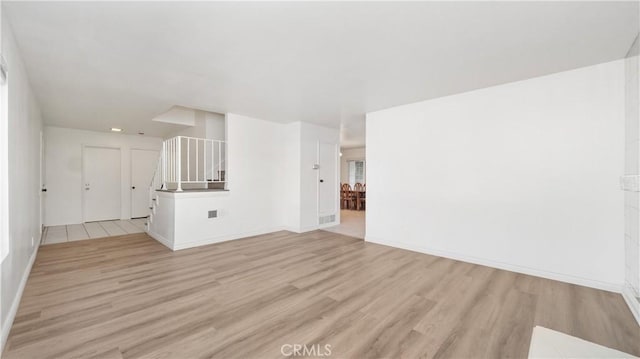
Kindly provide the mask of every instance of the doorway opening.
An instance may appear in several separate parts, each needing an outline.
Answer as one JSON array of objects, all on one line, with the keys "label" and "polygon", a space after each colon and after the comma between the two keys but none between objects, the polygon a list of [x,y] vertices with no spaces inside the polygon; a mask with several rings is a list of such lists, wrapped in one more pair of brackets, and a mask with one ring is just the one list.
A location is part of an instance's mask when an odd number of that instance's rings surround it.
[{"label": "doorway opening", "polygon": [[365,147],[359,148],[341,148],[340,155],[340,160],[341,164],[340,169],[340,187],[339,196],[341,212],[340,213],[340,225],[328,228],[326,230],[337,233],[358,238],[364,239],[365,235],[366,201],[366,168]]}]

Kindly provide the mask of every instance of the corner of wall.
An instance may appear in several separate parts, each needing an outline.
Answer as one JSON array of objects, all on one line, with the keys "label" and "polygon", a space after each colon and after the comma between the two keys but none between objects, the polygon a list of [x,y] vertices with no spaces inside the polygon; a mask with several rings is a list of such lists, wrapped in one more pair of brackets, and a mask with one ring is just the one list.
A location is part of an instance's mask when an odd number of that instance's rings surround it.
[{"label": "corner of wall", "polygon": [[5,347],[11,328],[16,316],[23,293],[37,255],[40,242],[38,242],[21,277],[16,294],[7,313],[6,318],[2,319],[0,350],[0,356]]},{"label": "corner of wall", "polygon": [[[41,210],[40,189],[42,174],[40,163],[41,149],[41,133],[43,126],[42,116],[39,104],[33,93],[28,76],[11,27],[4,13],[1,13],[1,36],[2,52],[9,67],[10,79],[7,85],[20,91],[9,90],[7,125],[9,141],[6,142],[9,154],[8,167],[9,190],[10,194],[8,205],[10,215],[9,220],[9,254],[0,264],[2,273],[0,296],[0,317],[2,322],[0,347],[4,348],[12,324],[16,315],[25,286],[38,252],[40,240],[31,242],[30,238],[41,238],[41,227],[40,218]],[[12,156],[11,153],[20,153],[20,156]],[[35,195],[34,190],[39,191]]]}]

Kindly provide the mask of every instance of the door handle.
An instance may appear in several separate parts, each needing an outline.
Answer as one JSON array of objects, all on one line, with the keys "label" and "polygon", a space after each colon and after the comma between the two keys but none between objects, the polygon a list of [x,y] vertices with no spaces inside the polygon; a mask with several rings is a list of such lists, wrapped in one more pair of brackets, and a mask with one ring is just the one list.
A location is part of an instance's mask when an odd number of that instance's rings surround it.
[{"label": "door handle", "polygon": [[322,179],[320,179],[320,183],[323,183],[325,181]]},{"label": "door handle", "polygon": [[134,189],[137,187],[133,186],[130,188]]}]

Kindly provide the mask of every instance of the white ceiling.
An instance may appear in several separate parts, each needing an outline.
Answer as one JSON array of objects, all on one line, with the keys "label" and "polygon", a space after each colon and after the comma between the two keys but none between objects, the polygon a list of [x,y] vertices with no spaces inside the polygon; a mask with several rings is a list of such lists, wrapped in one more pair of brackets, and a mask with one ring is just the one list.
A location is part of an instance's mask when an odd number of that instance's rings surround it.
[{"label": "white ceiling", "polygon": [[623,58],[638,30],[638,2],[453,2],[405,3],[271,2],[190,3],[168,2],[2,2],[9,17],[47,124],[103,131],[112,126],[162,135],[166,128],[150,119],[176,105],[218,112],[232,112],[279,122],[306,121],[343,128],[343,146],[352,147],[364,144],[364,116],[365,112]]}]

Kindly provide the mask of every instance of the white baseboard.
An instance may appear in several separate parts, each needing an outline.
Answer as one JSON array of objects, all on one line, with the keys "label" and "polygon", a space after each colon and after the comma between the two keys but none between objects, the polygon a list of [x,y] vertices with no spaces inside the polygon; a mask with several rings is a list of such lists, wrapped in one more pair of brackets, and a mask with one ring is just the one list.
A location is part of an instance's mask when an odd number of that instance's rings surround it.
[{"label": "white baseboard", "polygon": [[182,243],[175,243],[174,240],[173,251],[185,249],[222,242],[260,235],[286,230],[288,230],[284,227],[278,226],[280,227],[276,227],[259,230],[252,231],[229,235],[215,237],[194,241]]},{"label": "white baseboard", "polygon": [[170,240],[148,229],[147,228],[146,232],[148,235],[168,248],[173,250],[173,246]]},{"label": "white baseboard", "polygon": [[4,349],[13,323],[15,319],[24,290],[37,255],[39,247],[40,241],[38,241],[30,258],[27,266],[23,274],[16,293],[6,317],[2,324],[0,348],[0,353],[2,353]]},{"label": "white baseboard", "polygon": [[533,268],[505,263],[483,258],[480,258],[452,252],[425,247],[394,241],[385,240],[369,236],[365,236],[365,241],[413,251],[452,259],[461,261],[490,267],[539,277],[608,291],[618,293],[622,293],[623,284],[605,282],[559,273],[541,270]]},{"label": "white baseboard", "polygon": [[298,233],[302,233],[301,229],[296,227],[288,226],[286,226],[285,225],[284,230],[291,232]]},{"label": "white baseboard", "polygon": [[622,291],[622,295],[638,324],[640,327],[640,303],[638,300],[627,286],[625,285]]},{"label": "white baseboard", "polygon": [[317,229],[322,229],[327,228],[334,227],[340,224],[339,222],[335,221],[333,222],[327,223],[317,226]]},{"label": "white baseboard", "polygon": [[296,233],[303,233],[312,231],[320,229],[319,226],[315,225],[314,226],[302,227],[303,228],[298,227],[294,227],[288,226],[283,227],[283,230],[285,230]]}]

